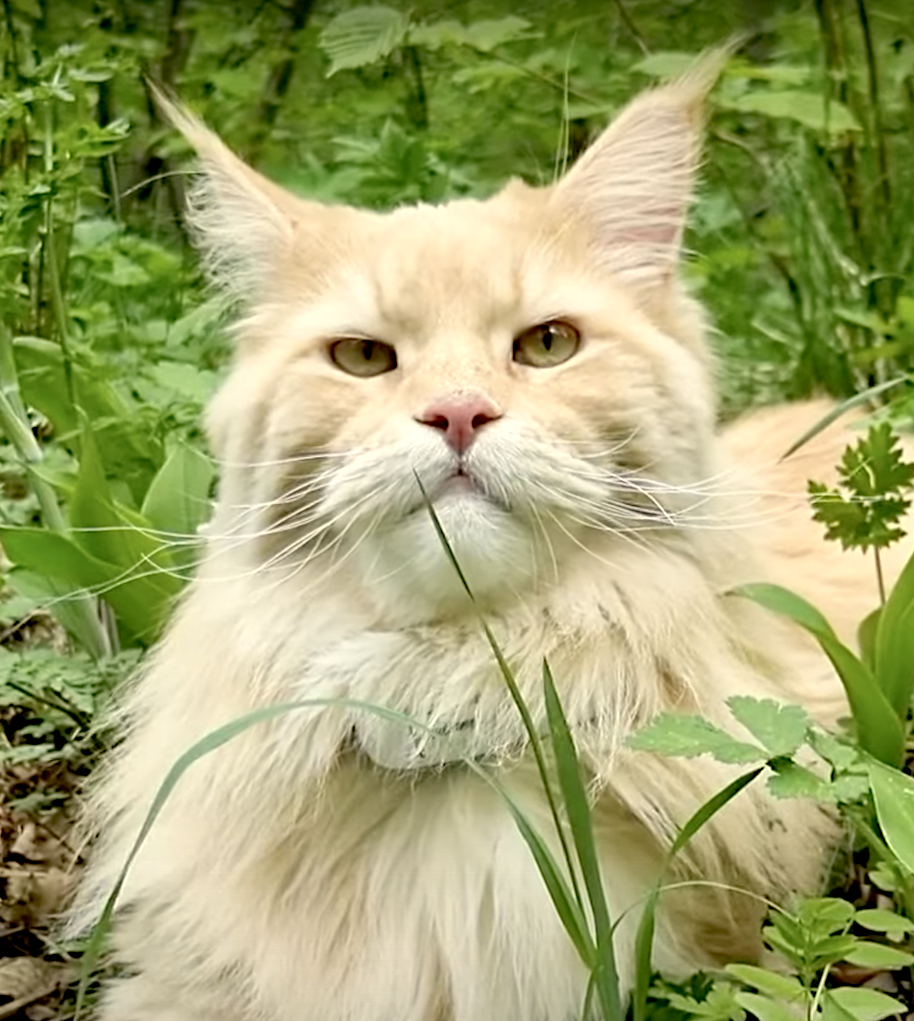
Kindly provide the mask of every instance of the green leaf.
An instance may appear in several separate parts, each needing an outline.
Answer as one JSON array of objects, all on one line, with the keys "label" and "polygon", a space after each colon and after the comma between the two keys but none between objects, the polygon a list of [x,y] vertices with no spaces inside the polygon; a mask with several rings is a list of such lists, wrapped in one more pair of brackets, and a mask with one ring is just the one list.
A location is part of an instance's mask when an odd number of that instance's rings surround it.
[{"label": "green leaf", "polygon": [[464,41],[468,46],[484,52],[488,52],[507,42],[530,37],[531,24],[527,19],[514,15],[509,15],[498,19],[484,19],[472,22],[467,27]]},{"label": "green leaf", "polygon": [[560,789],[576,852],[592,912],[596,937],[596,957],[592,968],[596,991],[606,1018],[619,1018],[623,1014],[614,955],[613,932],[602,881],[602,874],[595,841],[589,802],[582,778],[576,749],[559,699],[548,663],[544,659],[542,668],[545,705]]},{"label": "green leaf", "polygon": [[893,970],[899,968],[911,966],[914,962],[914,955],[894,947],[867,941],[860,941],[854,951],[846,955],[845,960],[852,964],[862,967],[883,970]]},{"label": "green leaf", "polygon": [[806,712],[800,706],[783,704],[769,699],[758,699],[747,696],[732,696],[727,703],[733,715],[765,748],[771,757],[790,756],[804,743],[810,720]]},{"label": "green leaf", "polygon": [[658,883],[649,893],[645,901],[636,935],[634,948],[635,958],[635,980],[632,995],[632,1011],[633,1021],[645,1021],[648,1011],[648,997],[653,969],[652,964],[653,942],[656,924],[656,914],[661,888]]},{"label": "green leaf", "polygon": [[876,672],[876,638],[879,620],[883,607],[879,607],[870,613],[861,621],[857,631],[857,639],[863,661],[872,671]]},{"label": "green leaf", "polygon": [[65,535],[47,529],[25,527],[21,528],[0,528],[0,541],[6,554],[12,562],[37,573],[64,583],[73,591],[105,583],[116,568],[94,557]]},{"label": "green leaf", "polygon": [[801,927],[806,928],[811,934],[826,935],[847,927],[855,916],[855,909],[850,903],[839,897],[824,897],[820,898],[808,898],[800,904],[797,913],[797,920]]},{"label": "green leaf", "polygon": [[757,762],[766,758],[765,751],[757,746],[739,741],[701,717],[689,714],[663,713],[649,725],[631,736],[627,743],[631,748],[671,756],[693,757],[709,753],[721,761],[735,764]]},{"label": "green leaf", "polygon": [[761,1021],[796,1021],[795,1013],[766,996],[749,992],[741,991],[736,994],[735,999],[738,1004]]},{"label": "green leaf", "polygon": [[908,376],[899,376],[889,380],[872,386],[839,403],[798,438],[781,456],[780,460],[785,460],[853,408],[870,404],[873,398],[892,388],[908,381]]},{"label": "green leaf", "polygon": [[211,460],[195,448],[179,443],[175,448],[153,480],[143,504],[142,513],[157,530],[183,538],[191,543],[196,539],[199,528],[209,517],[211,508],[210,491],[215,473]]},{"label": "green leaf", "polygon": [[709,753],[722,762],[739,764],[763,761],[768,757],[763,748],[739,741],[701,717],[689,714],[665,713],[660,715],[649,725],[633,734],[628,740],[628,745],[638,750],[672,756],[693,757]]},{"label": "green leaf", "polygon": [[585,966],[592,968],[596,959],[596,949],[593,945],[585,917],[577,904],[573,893],[548,847],[531,825],[521,810],[501,786],[496,785],[504,797],[507,807],[530,850],[557,914]]},{"label": "green leaf", "polygon": [[788,799],[795,798],[806,798],[816,800],[831,800],[829,783],[818,776],[810,770],[788,759],[773,760],[770,764],[776,773],[768,779],[767,785],[769,790],[775,797]]},{"label": "green leaf", "polygon": [[886,601],[876,623],[875,650],[875,673],[881,689],[899,717],[905,719],[911,704],[912,691],[914,687],[914,554],[908,560]]},{"label": "green leaf", "polygon": [[830,990],[825,993],[825,1008],[822,1015],[827,1020],[829,1015],[828,1007],[829,1001],[835,1003],[858,1021],[877,1021],[895,1014],[904,1013],[906,1007],[897,1000],[877,990],[862,987],[844,986]]},{"label": "green leaf", "polygon": [[[874,761],[869,764],[869,776],[878,822],[889,848],[909,871],[914,872],[914,779],[898,770]],[[859,912],[858,921],[867,912]],[[913,930],[914,923],[908,923]]]},{"label": "green leaf", "polygon": [[668,861],[681,851],[705,824],[722,808],[735,797],[762,772],[763,767],[759,767],[737,777],[699,807],[680,829],[670,848],[667,857]]},{"label": "green leaf", "polygon": [[822,93],[795,89],[754,91],[738,96],[718,99],[719,105],[726,109],[759,114],[774,118],[792,120],[818,131],[841,133],[861,130],[858,121],[847,107],[835,101],[828,102]]},{"label": "green leaf", "polygon": [[861,763],[862,759],[861,753],[856,746],[840,740],[830,733],[813,727],[809,732],[808,737],[809,744],[821,757],[838,770],[847,770]]},{"label": "green leaf", "polygon": [[900,522],[911,502],[905,494],[914,479],[914,465],[903,460],[898,438],[887,422],[870,428],[867,436],[845,450],[839,467],[840,489],[831,489],[819,483],[810,482],[808,488],[813,498],[814,518],[825,525],[827,538],[840,541],[843,548],[882,548],[898,540],[905,534]]},{"label": "green leaf", "polygon": [[[6,580],[14,591],[28,598],[33,605],[48,609],[69,634],[96,660],[102,659],[110,651],[102,638],[93,606],[83,601],[82,586],[76,586],[53,578],[44,571],[31,570],[23,566],[7,571]],[[54,534],[48,530],[36,529],[42,536]],[[6,549],[6,541],[0,531],[0,540]]]},{"label": "green leaf", "polygon": [[808,631],[815,637],[835,668],[847,694],[862,746],[879,760],[892,764],[900,762],[904,741],[904,734],[900,720],[879,688],[871,670],[841,643],[823,615],[805,599],[778,585],[760,583],[741,586],[734,590],[734,594],[745,596],[772,611],[787,617]]},{"label": "green leaf", "polygon": [[856,912],[855,923],[866,929],[891,935],[900,935],[914,931],[914,922],[893,912],[880,909],[864,909]]},{"label": "green leaf", "polygon": [[782,975],[760,967],[746,964],[733,963],[725,966],[725,971],[747,985],[752,986],[761,992],[775,998],[784,999],[789,1001],[802,999],[805,994],[805,990],[803,986],[795,977]]},{"label": "green leaf", "polygon": [[808,953],[818,967],[844,960],[853,950],[857,945],[858,941],[855,937],[848,935],[836,935],[817,940],[811,943],[808,949]]},{"label": "green leaf", "polygon": [[319,36],[318,43],[331,62],[327,78],[341,70],[366,66],[388,56],[404,42],[409,24],[407,17],[399,11],[383,5],[355,7],[334,17],[325,27]]},{"label": "green leaf", "polygon": [[632,70],[663,79],[677,77],[694,68],[700,58],[700,54],[674,51],[659,51],[649,55],[633,65]]}]

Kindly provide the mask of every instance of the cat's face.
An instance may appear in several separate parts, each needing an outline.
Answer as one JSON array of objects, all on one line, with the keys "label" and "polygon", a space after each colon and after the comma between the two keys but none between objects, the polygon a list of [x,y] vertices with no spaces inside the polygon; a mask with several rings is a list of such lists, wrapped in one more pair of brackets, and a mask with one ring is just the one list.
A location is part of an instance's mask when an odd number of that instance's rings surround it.
[{"label": "cat's face", "polygon": [[428,509],[432,507],[477,596],[496,600],[555,579],[564,559],[614,539],[632,543],[676,512],[675,488],[706,478],[713,413],[697,314],[675,282],[675,264],[695,148],[695,91],[681,85],[640,98],[564,179],[546,190],[513,183],[493,199],[399,209],[386,215],[319,206],[290,197],[248,170],[194,124],[183,123],[206,160],[211,174],[197,223],[217,272],[249,292],[252,312],[240,326],[240,352],[234,373],[214,405],[211,420],[217,451],[225,462],[221,519],[240,534],[257,533],[258,556],[266,569],[302,571],[336,563],[355,573],[371,597],[410,616],[447,612],[462,596]]}]

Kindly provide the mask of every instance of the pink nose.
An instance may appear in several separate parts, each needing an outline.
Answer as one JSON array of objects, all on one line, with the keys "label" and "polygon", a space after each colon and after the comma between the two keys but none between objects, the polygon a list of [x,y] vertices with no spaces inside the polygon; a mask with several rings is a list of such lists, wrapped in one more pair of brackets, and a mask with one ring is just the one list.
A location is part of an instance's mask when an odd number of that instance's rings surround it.
[{"label": "pink nose", "polygon": [[434,404],[416,419],[421,423],[442,431],[446,442],[459,454],[463,454],[474,440],[477,431],[486,424],[503,416],[489,401],[482,397],[473,397],[462,401],[456,400],[452,402],[446,401]]}]

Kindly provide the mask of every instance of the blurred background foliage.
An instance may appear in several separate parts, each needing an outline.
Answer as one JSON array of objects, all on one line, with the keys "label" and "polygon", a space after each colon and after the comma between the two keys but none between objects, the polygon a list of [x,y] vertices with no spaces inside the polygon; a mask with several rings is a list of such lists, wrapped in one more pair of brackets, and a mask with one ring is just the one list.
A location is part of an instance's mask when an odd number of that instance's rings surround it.
[{"label": "blurred background foliage", "polygon": [[[914,19],[909,0],[740,0],[534,0],[520,9],[499,0],[423,0],[408,7],[332,0],[118,0],[2,0],[0,123],[0,429],[0,536],[7,558],[9,627],[50,605],[70,635],[96,658],[154,638],[193,558],[196,530],[206,518],[214,471],[199,436],[201,410],[229,358],[223,304],[202,281],[179,219],[191,155],[156,113],[146,82],[154,79],[179,95],[251,163],[292,190],[323,199],[377,207],[493,192],[512,174],[548,184],[636,91],[687,66],[697,52],[739,34],[744,41],[713,95],[706,156],[687,241],[686,276],[713,313],[724,415],[754,404],[824,392],[839,397],[910,374],[914,363]],[[902,424],[914,419],[912,386],[893,387],[892,415]]]},{"label": "blurred background foliage", "polygon": [[[327,0],[0,0],[0,794],[0,845],[19,853],[11,835],[62,812],[62,828],[100,745],[98,708],[158,634],[191,569],[217,472],[200,433],[201,414],[229,359],[225,303],[203,281],[180,220],[192,154],[156,113],[146,82],[158,81],[194,108],[232,147],[267,175],[303,195],[375,207],[491,193],[512,175],[547,184],[572,162],[622,105],[640,90],[687,66],[698,52],[738,35],[744,40],[712,95],[705,160],[691,219],[684,272],[713,317],[724,416],[753,404],[826,393],[841,398],[875,386],[889,402],[878,414],[914,426],[914,14],[910,0],[532,0],[521,7],[501,0],[416,0],[410,5]],[[24,916],[0,897],[0,920],[9,926],[0,956],[42,955],[50,944]],[[59,909],[48,899],[35,919]]]}]

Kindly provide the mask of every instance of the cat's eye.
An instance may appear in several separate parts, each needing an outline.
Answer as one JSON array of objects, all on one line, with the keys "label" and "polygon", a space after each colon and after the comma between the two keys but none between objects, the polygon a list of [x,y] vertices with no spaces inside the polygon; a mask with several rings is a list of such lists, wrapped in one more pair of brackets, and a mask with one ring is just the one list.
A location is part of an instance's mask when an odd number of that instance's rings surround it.
[{"label": "cat's eye", "polygon": [[576,328],[568,322],[557,320],[540,324],[524,331],[515,338],[513,346],[513,361],[538,368],[545,368],[558,365],[570,359],[577,352],[580,342],[580,334]]},{"label": "cat's eye", "polygon": [[376,376],[391,371],[397,367],[397,357],[393,347],[380,341],[360,338],[345,338],[333,342],[329,348],[330,358],[339,368],[351,375],[362,377]]}]

